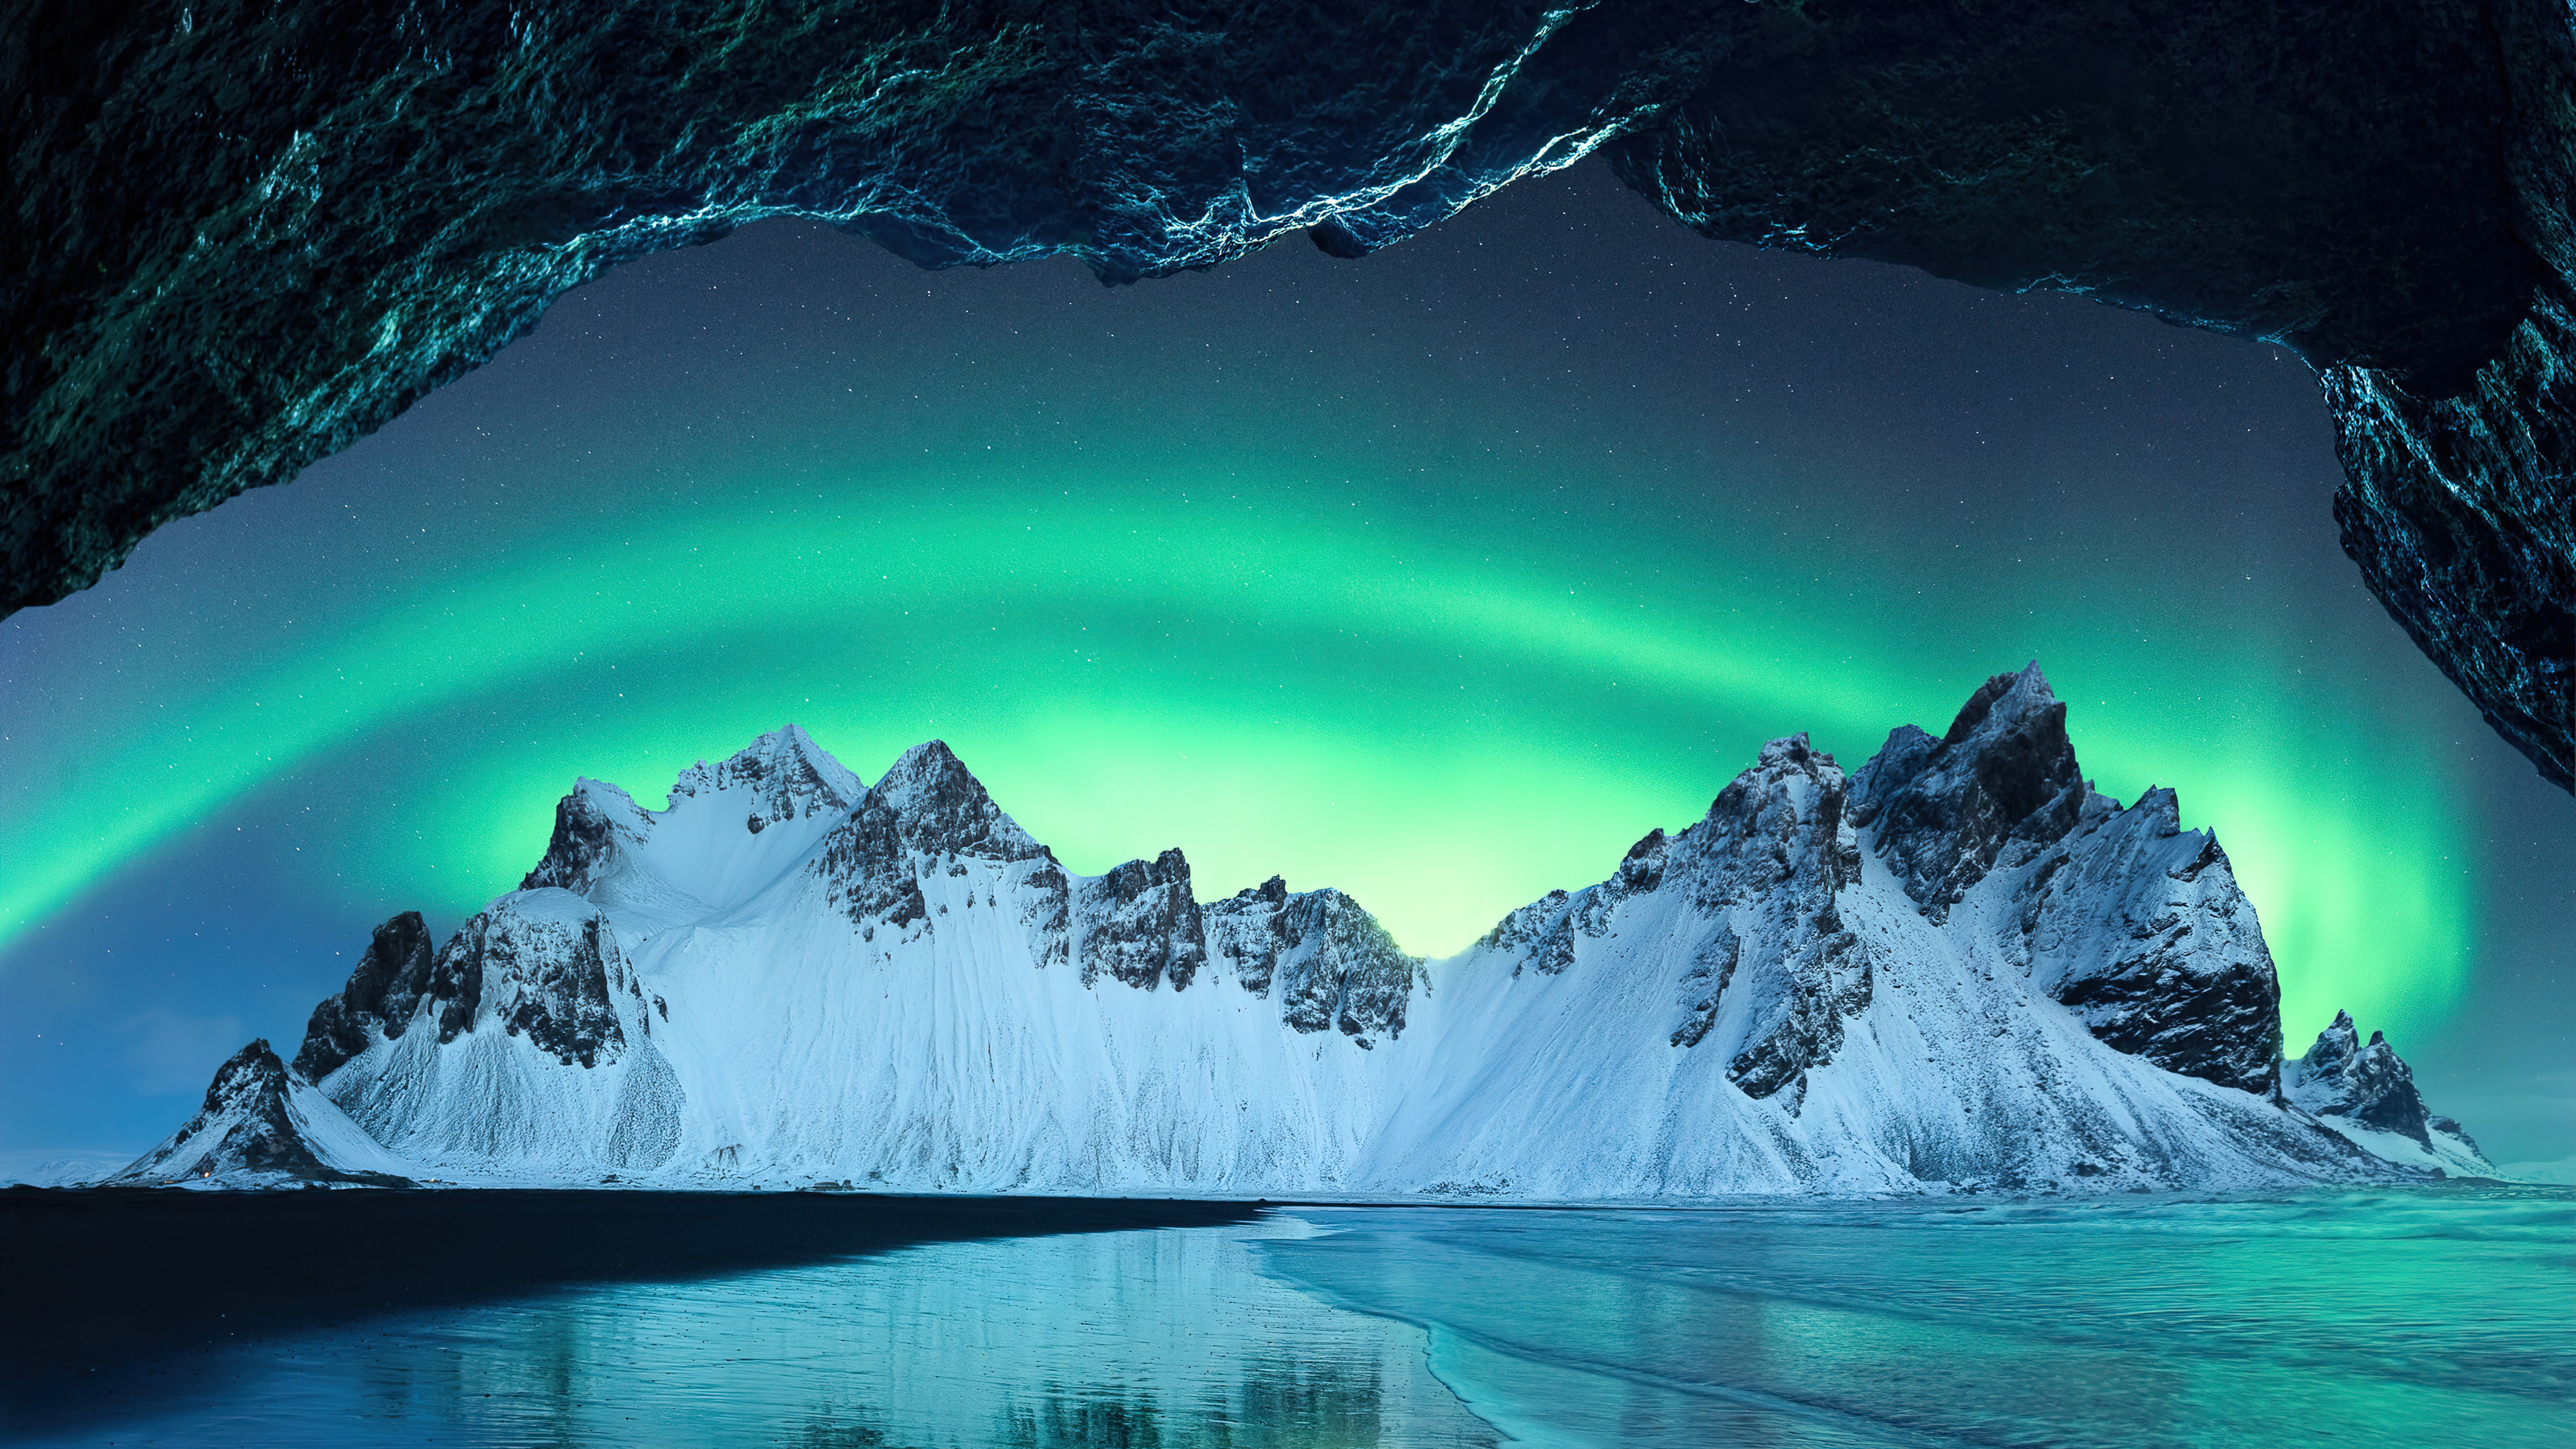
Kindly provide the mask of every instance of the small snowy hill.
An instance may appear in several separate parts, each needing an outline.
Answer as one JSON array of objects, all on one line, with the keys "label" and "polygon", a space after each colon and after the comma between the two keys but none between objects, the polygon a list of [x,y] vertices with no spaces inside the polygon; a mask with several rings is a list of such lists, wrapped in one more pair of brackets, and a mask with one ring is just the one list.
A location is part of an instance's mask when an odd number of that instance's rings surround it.
[{"label": "small snowy hill", "polygon": [[[1333,889],[1291,893],[1281,881],[1203,904],[1177,849],[1090,878],[1070,872],[1001,810],[944,744],[917,746],[867,787],[792,726],[680,779],[661,813],[591,780],[563,800],[547,854],[522,884],[436,948],[417,914],[388,921],[269,1094],[321,1176],[378,1171],[475,1183],[830,1184],[922,1190],[1244,1194],[1463,1194],[1563,1200],[1805,1192],[2060,1191],[2273,1185],[2489,1170],[2455,1123],[2429,1118],[2386,1044],[2319,1049],[2281,1075],[2277,982],[2257,923],[2213,837],[2181,830],[2169,790],[2120,806],[2081,779],[2058,702],[2035,666],[1988,681],[1940,738],[1906,726],[1854,777],[1800,736],[1771,743],[1688,830],[1647,834],[1604,882],[1518,909],[1463,956],[1427,964],[1403,954],[1361,905]],[[224,1114],[209,1112],[126,1175],[186,1176]]]},{"label": "small snowy hill", "polygon": [[316,1184],[402,1186],[409,1167],[389,1154],[309,1083],[280,1062],[265,1039],[255,1039],[223,1064],[216,1074],[199,1113],[151,1151],[106,1180],[109,1185],[183,1185],[234,1188],[296,1186]]},{"label": "small snowy hill", "polygon": [[2409,1069],[2376,1030],[2363,1045],[2351,1016],[2341,1011],[2303,1057],[2283,1063],[2283,1088],[2287,1099],[2371,1153],[2391,1161],[2456,1174],[2491,1177],[2497,1171],[2458,1121],[2428,1112]]}]

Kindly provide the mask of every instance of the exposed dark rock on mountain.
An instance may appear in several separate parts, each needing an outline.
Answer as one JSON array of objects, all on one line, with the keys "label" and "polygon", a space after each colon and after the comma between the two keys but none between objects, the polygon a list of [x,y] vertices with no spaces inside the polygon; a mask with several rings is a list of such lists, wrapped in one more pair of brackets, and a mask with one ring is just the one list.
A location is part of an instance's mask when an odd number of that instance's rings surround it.
[{"label": "exposed dark rock on mountain", "polygon": [[746,828],[754,835],[771,824],[816,815],[841,815],[856,802],[864,786],[819,748],[801,727],[792,724],[764,736],[748,748],[712,767],[702,761],[680,775],[671,792],[674,798],[695,798],[703,791],[741,790],[755,807],[746,815]]},{"label": "exposed dark rock on mountain", "polygon": [[1393,243],[1497,187],[1603,147],[1626,181],[1708,236],[1900,262],[1989,287],[2066,287],[2193,325],[2282,340],[2324,366],[2350,477],[2337,513],[2370,586],[2508,738],[2569,784],[2570,551],[2563,302],[2576,268],[2576,36],[2553,0],[2282,0],[2216,9],[2169,0],[1967,3],[1616,0],[1561,10],[1535,4],[1136,7],[1117,0],[756,7],[696,18],[628,2],[561,8],[196,4],[38,2],[0,16],[0,93],[8,100],[17,222],[0,239],[0,320],[13,343],[0,413],[0,610],[51,600],[95,580],[157,524],[293,475],[524,331],[553,297],[623,260],[784,212],[830,219],[928,267],[1075,254],[1112,282],[1216,264],[1298,230],[1339,257]]},{"label": "exposed dark rock on mountain", "polygon": [[1229,962],[1241,987],[1257,996],[1277,995],[1284,1023],[1300,1033],[1336,1029],[1366,1048],[1378,1037],[1399,1038],[1406,1022],[1406,1005],[1422,976],[1420,959],[1404,954],[1377,920],[1344,893],[1330,888],[1290,894],[1282,877],[1273,876],[1261,886],[1203,908],[1209,952]]},{"label": "exposed dark rock on mountain", "polygon": [[943,742],[932,741],[908,751],[831,832],[813,869],[826,884],[828,896],[872,937],[880,925],[900,932],[927,918],[930,908],[921,889],[921,873],[935,857],[954,870],[959,857],[1028,865],[1013,886],[1024,920],[1049,922],[1057,934],[1059,959],[1066,918],[1066,877],[1049,852],[1026,835],[998,806]]},{"label": "exposed dark rock on mountain", "polygon": [[1852,823],[1876,828],[1877,849],[1930,920],[1938,923],[2011,845],[2020,858],[2061,838],[2073,827],[2087,791],[2065,730],[2065,706],[2056,700],[2034,664],[2020,674],[1996,674],[1973,695],[1937,742],[1914,726],[1899,727],[1853,782]]},{"label": "exposed dark rock on mountain", "polygon": [[1756,1100],[1780,1095],[1793,1114],[1802,1098],[1805,1071],[1830,1059],[1841,1044],[1843,1020],[1869,1006],[1875,990],[1872,950],[1842,923],[1835,898],[1860,876],[1855,836],[1845,808],[1849,783],[1831,755],[1811,748],[1804,734],[1767,743],[1758,762],[1720,791],[1703,820],[1669,840],[1659,829],[1634,845],[1610,880],[1572,895],[1560,891],[1506,918],[1481,944],[1486,950],[1525,951],[1527,963],[1551,974],[1566,972],[1618,934],[1623,910],[1684,912],[1676,944],[1687,944],[1689,965],[1680,978],[1680,1018],[1668,1033],[1672,1046],[1698,1049],[1720,1025],[1728,1079]]},{"label": "exposed dark rock on mountain", "polygon": [[2319,1117],[2412,1140],[2452,1166],[2492,1172],[2480,1149],[2456,1120],[2429,1113],[2408,1067],[2378,1030],[2364,1044],[2349,1012],[2341,1012],[2302,1058],[2284,1064],[2284,1094],[2295,1104]]},{"label": "exposed dark rock on mountain", "polygon": [[2154,788],[2125,810],[2090,792],[2080,823],[2055,847],[2033,858],[2023,917],[2023,939],[2043,984],[2105,1043],[2179,1073],[2257,1093],[2272,1091],[2279,1048],[2279,993],[2275,970],[2251,907],[2240,891],[2213,833],[2180,830],[2174,791]]},{"label": "exposed dark rock on mountain", "polygon": [[297,1072],[318,1082],[379,1038],[391,1040],[434,1015],[438,1042],[449,1043],[487,1023],[527,1039],[566,1065],[592,1066],[617,1059],[627,1045],[610,993],[641,997],[615,939],[595,910],[558,888],[538,888],[505,897],[471,920],[433,955],[421,915],[408,911],[381,925],[343,991],[317,1005],[296,1058]]},{"label": "exposed dark rock on mountain", "polygon": [[1046,853],[994,803],[982,785],[943,742],[932,741],[904,753],[869,793],[891,811],[907,847],[915,852],[951,854],[997,861],[1025,861]]},{"label": "exposed dark rock on mountain", "polygon": [[592,1066],[620,1055],[626,1043],[609,992],[631,986],[614,935],[596,913],[585,913],[576,924],[556,919],[530,919],[525,912],[497,907],[471,920],[443,954],[441,964],[472,985],[442,1010],[441,1041],[451,1040],[457,1029],[473,1030],[477,1008],[486,998],[504,1032],[521,1034],[566,1065]]},{"label": "exposed dark rock on mountain", "polygon": [[[1748,961],[1743,936],[1731,930],[1702,953],[1708,960],[1727,959],[1729,979],[1759,993],[1749,1027],[1728,1074],[1748,1095],[1761,1099],[1789,1089],[1793,1112],[1809,1067],[1827,1061],[1841,1045],[1843,1020],[1868,1006],[1874,995],[1873,953],[1841,921],[1835,897],[1859,876],[1859,859],[1846,809],[1847,782],[1830,754],[1810,749],[1805,735],[1766,744],[1759,762],[1720,793],[1705,820],[1684,836],[1708,832],[1689,878],[1696,906],[1702,911],[1759,912],[1754,941],[1778,950],[1757,949]],[[1658,889],[1667,871],[1639,872],[1640,853],[1633,850],[1609,885],[1611,895]]]},{"label": "exposed dark rock on mountain", "polygon": [[1081,978],[1087,986],[1104,974],[1137,989],[1151,990],[1167,980],[1175,991],[1184,990],[1206,960],[1207,947],[1200,909],[1193,896],[1188,865],[1180,850],[1169,848],[1152,861],[1132,860],[1081,886],[1072,916],[1080,938]]},{"label": "exposed dark rock on mountain", "polygon": [[596,884],[615,857],[618,825],[588,789],[578,789],[559,800],[555,822],[546,853],[520,883],[523,890],[551,886],[584,895]]},{"label": "exposed dark rock on mountain", "polygon": [[401,913],[379,926],[343,990],[318,1004],[310,1018],[306,1035],[292,1065],[306,1080],[318,1080],[367,1047],[370,1030],[398,1036],[406,1024],[431,973],[434,951],[429,931],[420,913],[414,911]]},{"label": "exposed dark rock on mountain", "polygon": [[307,1107],[335,1118],[341,1134],[362,1136],[279,1060],[265,1039],[255,1039],[218,1068],[199,1112],[168,1139],[109,1180],[117,1184],[146,1184],[218,1179],[235,1186],[279,1186],[337,1184],[405,1186],[402,1177],[347,1166],[350,1142],[327,1139],[318,1145]]},{"label": "exposed dark rock on mountain", "polygon": [[2345,1117],[2366,1126],[2425,1141],[2430,1115],[2413,1083],[2411,1071],[2395,1054],[2382,1032],[2374,1031],[2365,1046],[2359,1039],[2356,1025],[2348,1012],[2340,1012],[2302,1059],[2300,1103],[2315,1112]]}]

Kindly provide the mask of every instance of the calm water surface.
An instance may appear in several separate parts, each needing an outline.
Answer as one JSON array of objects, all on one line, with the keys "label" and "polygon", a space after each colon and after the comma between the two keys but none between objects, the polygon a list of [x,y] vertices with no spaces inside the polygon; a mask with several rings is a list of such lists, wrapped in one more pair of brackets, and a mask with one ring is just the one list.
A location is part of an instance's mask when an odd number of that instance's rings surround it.
[{"label": "calm water surface", "polygon": [[1625,1211],[1380,1208],[1278,1208],[1254,1224],[935,1244],[813,1266],[677,1284],[617,1284],[384,1319],[231,1351],[215,1371],[140,1384],[116,1417],[16,1439],[69,1444],[894,1446],[1045,1445],[2420,1445],[2576,1445],[2576,1195],[2564,1189],[2450,1188],[2253,1199],[2015,1204],[1809,1204]]}]

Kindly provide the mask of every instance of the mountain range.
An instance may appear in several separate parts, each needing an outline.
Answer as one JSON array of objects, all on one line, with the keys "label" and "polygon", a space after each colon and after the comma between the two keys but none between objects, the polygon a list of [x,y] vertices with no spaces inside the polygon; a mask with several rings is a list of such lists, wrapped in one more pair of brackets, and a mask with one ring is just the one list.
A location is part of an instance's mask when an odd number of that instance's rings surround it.
[{"label": "mountain range", "polygon": [[1987,680],[1939,737],[1906,725],[1852,775],[1801,735],[1772,741],[1688,829],[1648,832],[1600,883],[1528,903],[1454,958],[1413,958],[1349,895],[1280,881],[1202,902],[1180,850],[1080,876],[1003,812],[944,743],[918,745],[867,785],[792,724],[677,780],[661,812],[589,779],[562,800],[546,854],[520,884],[439,944],[416,912],[383,923],[342,990],[319,1003],[291,1062],[255,1040],[221,1067],[199,1114],[111,1182],[246,1186],[399,1184],[1616,1200],[1757,1194],[2171,1190],[2493,1174],[2459,1123],[2431,1114],[2394,1049],[2341,1015],[2302,1057],[2283,1060],[2277,979],[2254,912],[2211,833],[2183,830],[2169,789],[2121,805],[2081,776],[2059,702],[2036,665]]}]

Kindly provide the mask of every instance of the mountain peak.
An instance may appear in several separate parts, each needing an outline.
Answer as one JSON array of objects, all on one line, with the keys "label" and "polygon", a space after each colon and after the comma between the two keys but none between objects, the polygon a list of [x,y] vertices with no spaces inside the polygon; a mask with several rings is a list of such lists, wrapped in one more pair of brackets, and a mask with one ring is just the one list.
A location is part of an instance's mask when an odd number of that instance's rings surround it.
[{"label": "mountain peak", "polygon": [[1877,826],[1877,847],[1925,914],[1937,922],[1994,864],[2008,842],[2019,839],[2041,847],[2062,837],[2077,824],[2087,792],[2065,727],[2066,707],[2053,693],[2035,660],[2016,673],[1996,673],[1972,694],[1939,740],[1912,726],[1900,727],[1854,779],[1851,819],[1858,826]]},{"label": "mountain peak", "polygon": [[2063,710],[2035,659],[2018,672],[1994,674],[1974,692],[1955,717],[1943,739],[1944,745],[1956,745],[1982,730],[2008,730],[2055,707],[2062,726]]},{"label": "mountain peak", "polygon": [[1833,758],[1829,753],[1813,750],[1808,733],[1803,731],[1791,736],[1770,740],[1761,748],[1756,769],[1773,770],[1785,767],[1807,768],[1812,758],[1826,768],[1836,768]]},{"label": "mountain peak", "polygon": [[616,862],[621,841],[632,845],[650,820],[618,786],[578,777],[574,789],[558,802],[555,822],[544,857],[521,881],[520,890],[552,886],[587,895]]},{"label": "mountain peak", "polygon": [[2330,1026],[2324,1030],[2301,1060],[2310,1078],[2342,1073],[2362,1048],[2356,1023],[2348,1011],[2339,1010]]},{"label": "mountain peak", "polygon": [[[982,785],[942,741],[932,740],[904,751],[829,837],[812,868],[829,881],[832,897],[862,927],[881,917],[899,926],[922,918],[928,907],[919,889],[917,856],[971,856],[992,860],[1019,861],[1053,858],[992,801]],[[1058,870],[1053,875],[1060,890],[1063,876]]]},{"label": "mountain peak", "polygon": [[286,1067],[265,1038],[254,1038],[220,1066],[210,1084],[203,1105],[203,1111],[217,1112],[234,1102],[262,1092],[283,1091],[286,1079]]},{"label": "mountain peak", "polygon": [[846,813],[864,794],[863,782],[820,747],[802,727],[792,723],[764,734],[722,762],[712,766],[702,760],[682,773],[670,791],[672,808],[704,792],[749,791],[753,817],[764,826],[808,815]]},{"label": "mountain peak", "polygon": [[904,834],[915,849],[993,855],[1015,859],[1037,854],[1037,845],[992,800],[982,784],[943,741],[931,740],[910,748],[891,765],[870,794],[904,824]]},{"label": "mountain peak", "polygon": [[2428,1150],[2431,1165],[2482,1176],[2494,1171],[2474,1142],[2455,1120],[2431,1115],[2407,1065],[2378,1029],[2361,1043],[2356,1023],[2347,1011],[2341,1011],[2304,1056],[2283,1066],[2283,1094],[2295,1105],[2348,1132],[2356,1128],[2403,1137]]},{"label": "mountain peak", "polygon": [[[226,1186],[266,1187],[318,1183],[398,1184],[403,1180],[385,1169],[395,1165],[359,1130],[281,1061],[265,1038],[252,1040],[218,1067],[199,1112],[169,1138],[110,1179],[115,1184],[140,1185],[214,1181]],[[339,1162],[341,1147],[355,1148],[356,1162]]]},{"label": "mountain peak", "polygon": [[968,788],[981,793],[983,786],[943,740],[932,739],[909,748],[890,765],[876,787],[878,792],[891,798],[926,790],[934,792]]}]

